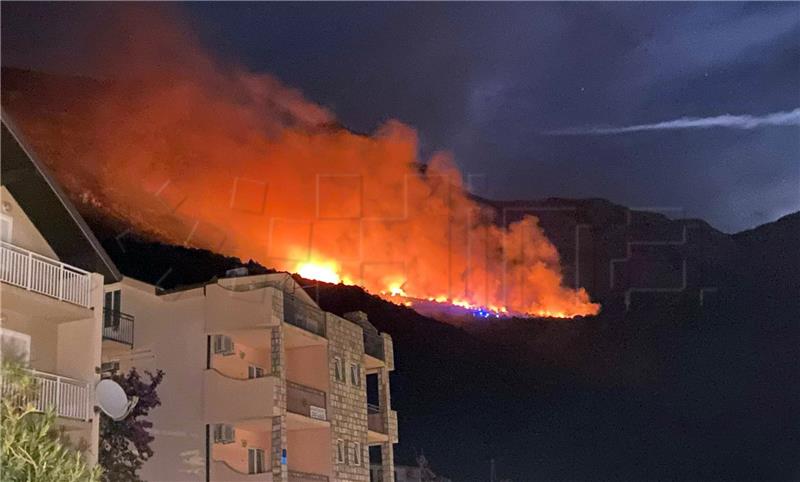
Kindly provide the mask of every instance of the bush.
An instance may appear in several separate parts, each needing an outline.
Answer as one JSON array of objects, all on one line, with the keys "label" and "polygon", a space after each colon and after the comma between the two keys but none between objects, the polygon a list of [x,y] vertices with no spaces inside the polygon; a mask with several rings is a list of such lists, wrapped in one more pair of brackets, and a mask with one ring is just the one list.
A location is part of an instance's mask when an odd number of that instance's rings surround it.
[{"label": "bush", "polygon": [[3,363],[0,372],[3,390],[0,405],[0,477],[5,482],[100,482],[102,470],[98,467],[89,467],[78,450],[70,445],[63,433],[56,428],[56,414],[51,410],[45,413],[37,412],[29,401],[36,397],[36,380],[17,365]]},{"label": "bush", "polygon": [[148,432],[153,424],[145,419],[151,409],[161,405],[156,389],[163,379],[164,373],[159,369],[154,376],[151,372],[144,372],[149,381],[144,380],[134,367],[125,375],[114,374],[111,379],[120,384],[129,397],[135,396],[140,399],[127,418],[120,421],[115,421],[101,413],[99,462],[104,470],[103,480],[107,482],[140,482],[138,472],[144,464],[153,454],[150,444],[155,438]]}]

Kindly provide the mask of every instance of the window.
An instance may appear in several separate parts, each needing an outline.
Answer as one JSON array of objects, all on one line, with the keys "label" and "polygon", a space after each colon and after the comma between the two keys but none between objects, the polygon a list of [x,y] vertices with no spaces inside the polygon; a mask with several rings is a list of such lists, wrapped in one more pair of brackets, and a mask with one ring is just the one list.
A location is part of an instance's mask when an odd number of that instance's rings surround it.
[{"label": "window", "polygon": [[352,464],[356,466],[361,466],[361,459],[362,455],[361,450],[361,444],[358,442],[353,442],[352,447]]},{"label": "window", "polygon": [[221,444],[229,444],[235,442],[235,430],[232,425],[224,424],[216,424],[214,427],[214,443]]},{"label": "window", "polygon": [[337,442],[337,463],[345,463],[345,443],[342,439],[338,439]]},{"label": "window", "polygon": [[221,354],[225,356],[234,354],[234,348],[232,339],[228,336],[224,335],[215,335],[214,337],[213,350],[215,354]]},{"label": "window", "polygon": [[334,360],[335,376],[336,381],[342,382],[346,381],[345,377],[344,370],[341,358],[335,356]]},{"label": "window", "polygon": [[354,386],[361,386],[360,365],[353,363],[350,367],[351,377],[351,381]]},{"label": "window", "polygon": [[254,365],[249,365],[248,370],[248,378],[251,379],[260,378],[265,376],[265,369],[261,367]]},{"label": "window", "polygon": [[248,474],[257,474],[265,472],[265,453],[263,449],[257,448],[248,448]]},{"label": "window", "polygon": [[12,239],[12,234],[13,220],[10,216],[4,215],[0,215],[0,240],[11,243]]},{"label": "window", "polygon": [[104,327],[118,329],[120,324],[121,302],[121,290],[113,290],[105,293],[104,310]]}]

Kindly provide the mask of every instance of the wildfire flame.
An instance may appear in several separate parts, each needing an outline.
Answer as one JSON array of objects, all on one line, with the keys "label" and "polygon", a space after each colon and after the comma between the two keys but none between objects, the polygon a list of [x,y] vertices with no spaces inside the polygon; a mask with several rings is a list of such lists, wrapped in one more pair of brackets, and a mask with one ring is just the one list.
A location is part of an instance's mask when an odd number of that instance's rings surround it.
[{"label": "wildfire flame", "polygon": [[342,281],[335,263],[331,262],[323,264],[312,262],[302,262],[297,265],[295,272],[304,278],[314,280],[337,284]]},{"label": "wildfire flame", "polygon": [[[466,309],[477,316],[486,318],[493,317],[502,317],[515,315],[520,316],[530,316],[556,318],[571,318],[578,315],[572,313],[542,309],[530,312],[524,312],[512,313],[504,306],[489,305],[483,306],[462,298],[449,298],[445,295],[429,296],[425,301],[446,305],[450,305]],[[297,264],[295,272],[306,279],[336,284],[340,283],[348,285],[354,284],[350,277],[342,277],[338,263],[334,261],[308,261]],[[413,307],[415,302],[421,300],[408,295],[403,288],[405,281],[394,281],[389,284],[385,290],[381,290],[378,294],[385,299],[404,306]]]},{"label": "wildfire flame", "polygon": [[327,282],[361,285],[371,292],[408,306],[421,300],[451,305],[495,316],[515,314],[560,317],[595,314],[599,309],[584,290],[563,286],[558,252],[542,231],[535,216],[525,216],[504,226],[498,223],[495,211],[472,200],[463,187],[461,175],[449,155],[440,152],[424,162],[417,158],[418,140],[412,128],[392,120],[371,135],[359,135],[338,127],[333,114],[271,76],[219,64],[186,31],[149,11],[130,8],[102,37],[98,68],[121,80],[74,91],[67,85],[48,88],[44,83],[22,83],[18,91],[2,100],[35,149],[77,200],[91,199],[80,208],[100,211],[167,242],[203,248]]}]

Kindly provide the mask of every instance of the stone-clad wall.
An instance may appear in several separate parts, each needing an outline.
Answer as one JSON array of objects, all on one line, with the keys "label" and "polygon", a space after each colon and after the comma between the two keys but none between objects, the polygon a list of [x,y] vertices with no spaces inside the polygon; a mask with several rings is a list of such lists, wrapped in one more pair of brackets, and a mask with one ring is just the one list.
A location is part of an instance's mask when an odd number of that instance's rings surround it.
[{"label": "stone-clad wall", "polygon": [[[274,482],[284,482],[288,480],[288,467],[282,462],[283,449],[287,448],[288,438],[285,415],[286,411],[286,362],[283,327],[279,325],[270,330],[271,369],[273,375],[279,378],[280,382],[276,386],[273,396],[273,405],[277,414],[272,418],[271,439],[272,451],[269,462]],[[273,310],[283,317],[283,293],[277,290],[273,290]]]},{"label": "stone-clad wall", "polygon": [[[369,458],[366,383],[366,372],[363,366],[363,333],[361,327],[337,316],[326,313],[329,365],[329,372],[331,383],[329,406],[329,417],[331,425],[331,452],[333,472],[333,480],[347,482],[369,482]],[[335,370],[335,357],[341,358],[346,381],[336,381]],[[352,384],[350,367],[352,363],[358,363],[360,375],[360,387]],[[337,461],[337,441],[340,439],[345,441],[346,455],[344,463]],[[353,464],[353,442],[359,442],[361,446],[361,465],[357,466]]]}]

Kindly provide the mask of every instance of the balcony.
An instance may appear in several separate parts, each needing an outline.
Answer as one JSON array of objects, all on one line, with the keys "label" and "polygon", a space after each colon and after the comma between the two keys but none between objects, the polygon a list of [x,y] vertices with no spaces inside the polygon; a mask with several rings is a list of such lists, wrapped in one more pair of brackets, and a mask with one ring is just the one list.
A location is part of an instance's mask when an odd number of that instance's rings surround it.
[{"label": "balcony", "polygon": [[229,377],[214,369],[206,369],[205,374],[204,393],[206,421],[210,423],[233,422],[240,420],[257,419],[272,417],[273,414],[276,384],[280,382],[276,377],[271,376],[249,379],[241,379]]},{"label": "balcony", "polygon": [[57,416],[69,419],[88,421],[92,415],[93,399],[93,390],[90,383],[49,373],[32,370],[25,371],[33,380],[31,391],[18,391],[5,376],[0,384],[0,392],[4,398],[9,398],[21,405],[31,405],[36,411],[43,412],[49,408],[53,409]]},{"label": "balcony", "polygon": [[251,474],[237,470],[236,468],[232,467],[225,462],[220,460],[212,460],[212,480],[216,480],[228,482],[273,482],[273,476],[271,472],[255,473]]},{"label": "balcony", "polygon": [[326,482],[330,479],[324,475],[302,472],[288,470],[288,482]]},{"label": "balcony", "polygon": [[364,350],[366,354],[380,360],[384,360],[385,358],[384,341],[382,336],[364,331],[363,336]]},{"label": "balcony", "polygon": [[284,320],[290,324],[325,338],[326,332],[325,317],[323,312],[319,309],[315,307],[302,302],[289,295],[284,294]]},{"label": "balcony", "polygon": [[104,316],[103,321],[103,339],[118,342],[132,347],[134,342],[134,316],[115,310],[104,308],[103,312]]},{"label": "balcony", "polygon": [[326,395],[324,391],[319,390],[296,383],[287,380],[287,411],[317,420],[323,421],[327,421],[327,414]]},{"label": "balcony", "polygon": [[88,272],[53,259],[27,250],[3,241],[0,246],[0,281],[30,291],[86,308],[90,307],[90,278]]},{"label": "balcony", "polygon": [[383,418],[380,409],[377,405],[372,404],[368,404],[368,429],[372,431],[385,434],[386,430]]}]

